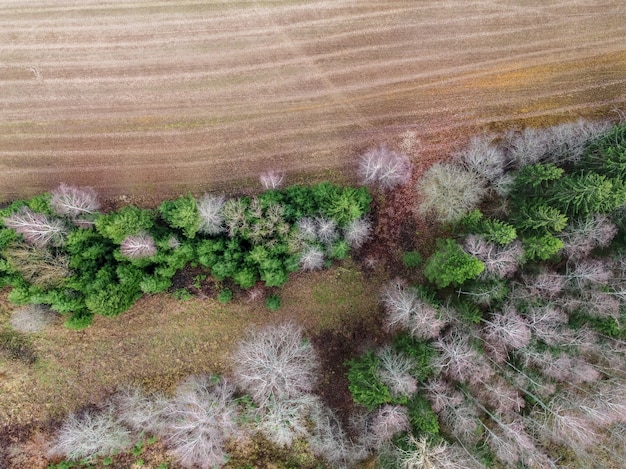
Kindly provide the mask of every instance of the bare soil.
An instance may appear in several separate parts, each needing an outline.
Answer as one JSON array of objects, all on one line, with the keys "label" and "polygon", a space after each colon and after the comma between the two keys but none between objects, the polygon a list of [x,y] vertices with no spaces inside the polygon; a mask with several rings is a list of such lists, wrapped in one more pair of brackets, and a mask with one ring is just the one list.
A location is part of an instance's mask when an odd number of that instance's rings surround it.
[{"label": "bare soil", "polygon": [[578,116],[595,116],[623,106],[626,101],[626,7],[623,2],[601,0],[427,1],[404,0],[176,1],[86,0],[78,3],[65,0],[10,0],[0,4],[0,201],[37,193],[64,182],[93,186],[108,198],[127,195],[151,200],[188,190],[193,192],[241,189],[255,184],[259,172],[271,166],[288,170],[291,181],[351,180],[353,159],[363,148],[396,138],[408,131],[415,131],[421,148],[414,155],[415,163],[424,164],[479,130],[522,124],[541,125]]}]

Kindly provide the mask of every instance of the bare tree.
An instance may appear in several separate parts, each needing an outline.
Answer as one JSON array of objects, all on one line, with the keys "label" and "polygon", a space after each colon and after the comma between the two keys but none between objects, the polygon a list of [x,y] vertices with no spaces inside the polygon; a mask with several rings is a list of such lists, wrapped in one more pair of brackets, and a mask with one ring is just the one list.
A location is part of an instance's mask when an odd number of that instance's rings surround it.
[{"label": "bare tree", "polygon": [[327,244],[334,242],[338,237],[337,226],[336,222],[332,219],[324,217],[316,217],[315,221],[316,223],[316,227],[317,239],[321,242]]},{"label": "bare tree", "polygon": [[392,189],[397,186],[405,184],[410,180],[411,174],[411,164],[407,155],[390,150],[383,145],[377,148],[369,150],[360,156],[359,161],[358,173],[363,183],[367,185],[372,185],[380,187],[384,189]]},{"label": "bare tree", "polygon": [[486,179],[474,172],[465,169],[456,164],[444,163],[436,163],[427,170],[418,181],[417,190],[422,199],[418,209],[421,214],[432,213],[436,219],[443,223],[457,222],[465,215],[479,204],[487,192]]},{"label": "bare tree", "polygon": [[495,144],[495,136],[491,135],[483,135],[471,138],[467,147],[454,155],[457,160],[464,165],[467,169],[480,175],[492,183],[499,180],[503,175],[507,167],[507,159],[503,151],[499,146]]},{"label": "bare tree", "polygon": [[487,241],[480,235],[471,234],[466,237],[463,244],[463,249],[468,253],[476,257],[485,264],[485,269],[481,275],[485,276],[492,275],[501,278],[512,276],[517,270],[523,259],[524,252],[520,241],[514,241],[504,246],[501,246]]},{"label": "bare tree", "polygon": [[387,284],[383,290],[382,301],[387,312],[385,319],[385,325],[390,330],[404,329],[410,332],[413,337],[420,339],[436,338],[446,323],[436,308],[427,302],[419,298],[414,289],[406,286],[399,280],[394,280]]},{"label": "bare tree", "polygon": [[226,459],[224,445],[227,439],[238,433],[238,412],[233,400],[234,388],[227,383],[210,376],[195,376],[187,379],[179,388],[175,397],[165,411],[167,415],[167,421],[162,431],[167,445],[178,460],[184,467],[208,469],[225,463]]},{"label": "bare tree", "polygon": [[224,220],[223,209],[225,202],[225,197],[222,195],[216,195],[206,194],[196,201],[197,208],[200,218],[200,223],[199,232],[211,235],[216,235],[221,233],[225,230],[224,225]]},{"label": "bare tree", "polygon": [[488,381],[493,374],[493,369],[489,366],[484,357],[470,344],[468,335],[457,331],[452,331],[444,337],[441,337],[435,341],[435,347],[441,352],[434,361],[434,367],[450,379],[457,382],[475,384]]},{"label": "bare tree", "polygon": [[113,404],[116,412],[121,422],[137,433],[146,432],[156,435],[162,433],[166,422],[167,413],[166,410],[169,404],[165,396],[159,394],[147,395],[137,386],[125,386],[118,391],[113,397]]},{"label": "bare tree", "polygon": [[562,252],[571,260],[578,260],[587,257],[591,252],[595,248],[608,246],[617,233],[617,226],[604,215],[597,215],[588,219],[581,219],[567,226],[558,236],[563,242]]},{"label": "bare tree", "polygon": [[369,446],[378,449],[385,443],[391,441],[394,435],[409,430],[409,421],[407,408],[405,406],[393,405],[384,405],[375,410],[374,414],[368,427],[369,438],[370,442]]},{"label": "bare tree", "polygon": [[587,258],[574,263],[568,263],[567,267],[566,276],[567,281],[577,290],[581,291],[586,289],[591,285],[603,285],[608,283],[612,276],[611,272],[603,260]]},{"label": "bare tree", "polygon": [[313,242],[317,240],[317,227],[316,223],[314,219],[309,217],[303,217],[298,220],[296,224],[297,229],[299,238],[307,242]]},{"label": "bare tree", "polygon": [[146,232],[141,232],[136,235],[127,236],[122,242],[120,246],[120,251],[122,255],[131,259],[140,259],[153,256],[157,253],[157,248],[152,236]]},{"label": "bare tree", "polygon": [[405,396],[409,396],[416,392],[417,388],[417,381],[412,375],[413,362],[409,357],[400,353],[394,351],[391,347],[387,346],[382,349],[378,354],[380,361],[380,368],[378,374],[382,382],[387,385],[392,394],[396,397]]},{"label": "bare tree", "polygon": [[51,192],[50,206],[56,214],[74,219],[87,215],[91,215],[97,212],[100,208],[100,204],[96,193],[92,188],[86,187],[81,187],[69,186],[62,183],[59,187]]},{"label": "bare tree", "polygon": [[271,169],[264,172],[260,175],[260,181],[264,189],[269,190],[273,190],[282,187],[285,177],[285,172]]},{"label": "bare tree", "polygon": [[132,444],[131,433],[119,421],[114,414],[112,408],[100,412],[86,411],[80,414],[72,413],[64,420],[57,437],[50,450],[51,455],[62,455],[69,459],[90,459],[96,456],[106,456],[128,449]]},{"label": "bare tree", "polygon": [[25,207],[15,213],[3,219],[5,225],[21,234],[26,242],[34,246],[42,248],[49,245],[58,246],[64,244],[67,230],[63,221],[49,217],[43,214],[34,212],[28,208]]},{"label": "bare tree", "polygon": [[317,356],[310,343],[304,339],[301,328],[290,323],[267,327],[253,332],[242,342],[232,357],[233,371],[235,382],[240,388],[248,392],[259,406],[265,406],[273,399],[292,398],[311,391],[315,386],[319,361]]},{"label": "bare tree", "polygon": [[318,270],[324,268],[325,259],[323,251],[316,246],[309,246],[301,253],[299,262],[301,269],[307,271]]},{"label": "bare tree", "polygon": [[531,332],[525,319],[514,310],[512,306],[507,305],[502,312],[498,312],[492,315],[490,320],[486,321],[486,326],[484,330],[485,341],[493,348],[506,351],[513,349],[519,349],[526,346],[530,342],[531,336]]},{"label": "bare tree", "polygon": [[350,247],[354,249],[358,249],[370,239],[372,230],[372,226],[371,222],[368,218],[362,217],[352,221],[344,228],[344,236]]},{"label": "bare tree", "polygon": [[409,438],[410,450],[400,449],[400,467],[403,469],[474,469],[483,468],[483,465],[472,457],[464,450],[445,442],[435,443],[428,440],[427,436],[422,436],[419,441],[411,434]]},{"label": "bare tree", "polygon": [[258,416],[258,421],[254,424],[254,428],[264,434],[266,438],[281,447],[291,446],[295,439],[309,436],[309,429],[308,424],[312,406],[316,405],[316,397],[310,394],[303,394],[292,398],[284,399],[272,399],[257,412]]}]

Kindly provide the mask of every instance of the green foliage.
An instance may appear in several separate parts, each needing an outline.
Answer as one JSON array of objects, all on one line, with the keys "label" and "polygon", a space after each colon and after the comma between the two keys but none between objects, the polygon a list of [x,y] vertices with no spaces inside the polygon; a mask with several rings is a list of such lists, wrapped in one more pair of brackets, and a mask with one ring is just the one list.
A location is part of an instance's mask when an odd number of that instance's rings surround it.
[{"label": "green foliage", "polygon": [[377,372],[380,366],[380,358],[372,351],[368,351],[360,357],[346,362],[348,367],[347,378],[349,382],[349,389],[354,401],[364,406],[369,410],[373,410],[376,407],[382,404],[393,402],[394,400],[389,389],[381,380]]},{"label": "green foliage", "polygon": [[543,260],[548,260],[556,256],[556,255],[563,246],[563,242],[559,239],[549,234],[539,236],[530,236],[523,239],[524,255],[526,261]]},{"label": "green foliage", "polygon": [[417,340],[407,333],[401,333],[393,337],[393,349],[411,358],[413,365],[411,374],[420,381],[427,379],[433,373],[432,361],[437,353],[436,349],[432,346],[430,342]]},{"label": "green foliage", "polygon": [[401,259],[404,266],[408,268],[415,268],[421,265],[423,260],[421,254],[417,251],[404,251],[402,255]]},{"label": "green foliage", "polygon": [[344,240],[340,240],[332,244],[329,254],[329,258],[333,259],[342,260],[347,258],[350,249],[348,243]]},{"label": "green foliage", "polygon": [[567,224],[568,218],[558,209],[546,204],[538,203],[527,205],[525,204],[519,207],[517,211],[512,217],[512,221],[516,227],[523,231],[529,231],[539,233],[557,233],[563,230]]},{"label": "green foliage", "polygon": [[590,145],[587,149],[581,161],[580,168],[589,171],[611,178],[615,178],[623,181],[626,180],[626,124],[622,124],[617,126],[610,132]]},{"label": "green foliage", "polygon": [[143,230],[148,230],[154,225],[154,214],[150,211],[141,209],[132,205],[128,205],[115,212],[112,212],[98,217],[95,222],[96,228],[99,234],[111,240],[116,244],[120,244],[126,237],[134,235]]},{"label": "green foliage", "polygon": [[430,405],[430,404],[420,393],[416,393],[407,403],[409,421],[411,425],[413,434],[419,436],[424,433],[430,435],[435,436],[439,434],[439,424],[437,416]]},{"label": "green foliage", "polygon": [[159,211],[164,220],[172,227],[182,230],[182,233],[188,238],[194,238],[200,226],[200,217],[194,197],[189,194],[177,199],[163,202],[159,207]]},{"label": "green foliage", "polygon": [[143,277],[139,285],[142,292],[149,294],[154,294],[166,291],[172,284],[172,282],[170,278],[160,276],[155,274],[156,275],[147,275]]},{"label": "green foliage", "polygon": [[468,233],[479,234],[487,241],[502,245],[507,245],[518,237],[515,227],[508,223],[497,219],[484,218],[482,213],[479,209],[474,209],[461,220],[461,225]]},{"label": "green foliage", "polygon": [[609,178],[600,174],[590,172],[571,174],[563,177],[552,186],[546,196],[547,202],[560,209],[565,213],[575,216],[585,217],[601,213],[609,213],[626,202],[626,191],[622,181]]},{"label": "green foliage", "polygon": [[457,242],[451,239],[439,240],[437,250],[426,262],[424,269],[424,274],[428,280],[434,284],[439,288],[444,288],[450,285],[459,285],[467,280],[476,278],[482,273],[485,267],[481,261],[465,252]]},{"label": "green foliage", "polygon": [[121,284],[110,283],[106,289],[99,289],[85,296],[85,304],[90,311],[94,313],[109,317],[113,317],[118,315],[130,308],[141,294],[137,289],[127,288]]},{"label": "green foliage", "polygon": [[88,314],[81,313],[77,314],[73,314],[65,321],[64,326],[70,329],[75,330],[81,330],[86,328],[90,326],[93,320],[93,314]]},{"label": "green foliage", "polygon": [[532,164],[524,166],[518,173],[514,181],[514,194],[524,193],[528,194],[530,192],[537,193],[539,189],[546,187],[547,183],[551,181],[555,181],[561,178],[564,172],[564,170],[551,163],[546,163],[544,164]]},{"label": "green foliage", "polygon": [[227,303],[231,301],[233,296],[233,292],[229,289],[222,289],[219,293],[217,298],[220,303]]},{"label": "green foliage", "polygon": [[267,297],[266,302],[266,307],[272,311],[274,311],[278,310],[281,306],[281,298],[276,294],[272,294]]}]

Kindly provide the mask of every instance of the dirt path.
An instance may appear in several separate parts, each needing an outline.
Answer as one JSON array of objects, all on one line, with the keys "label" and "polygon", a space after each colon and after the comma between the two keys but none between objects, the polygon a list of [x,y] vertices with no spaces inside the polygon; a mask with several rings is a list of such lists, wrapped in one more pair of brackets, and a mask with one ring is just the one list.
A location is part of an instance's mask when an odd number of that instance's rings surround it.
[{"label": "dirt path", "polygon": [[8,0],[0,3],[0,201],[49,189],[61,181],[92,185],[106,195],[137,194],[160,196],[186,190],[211,190],[244,185],[270,165],[304,176],[348,178],[351,159],[362,147],[393,139],[407,130],[416,131],[428,158],[459,137],[480,128],[600,114],[626,105],[626,4],[605,0],[428,1],[403,0],[239,1],[231,0],[131,1]]}]

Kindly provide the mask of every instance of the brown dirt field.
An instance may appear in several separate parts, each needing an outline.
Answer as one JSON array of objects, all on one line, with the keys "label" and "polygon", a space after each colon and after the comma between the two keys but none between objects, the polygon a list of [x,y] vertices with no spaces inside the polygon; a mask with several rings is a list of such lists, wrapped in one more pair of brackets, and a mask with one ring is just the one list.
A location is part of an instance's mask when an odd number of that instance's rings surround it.
[{"label": "brown dirt field", "polygon": [[62,181],[93,186],[108,197],[124,194],[158,197],[184,191],[218,190],[247,187],[263,167],[284,167],[295,181],[327,179],[350,180],[353,156],[367,146],[396,138],[407,130],[415,132],[423,148],[416,161],[431,160],[475,130],[528,123],[538,125],[579,116],[595,116],[624,106],[626,99],[626,4],[618,1],[596,0],[430,1],[400,0],[178,1],[86,0],[78,3],[65,0],[10,0],[0,3],[0,201],[41,192]]}]

